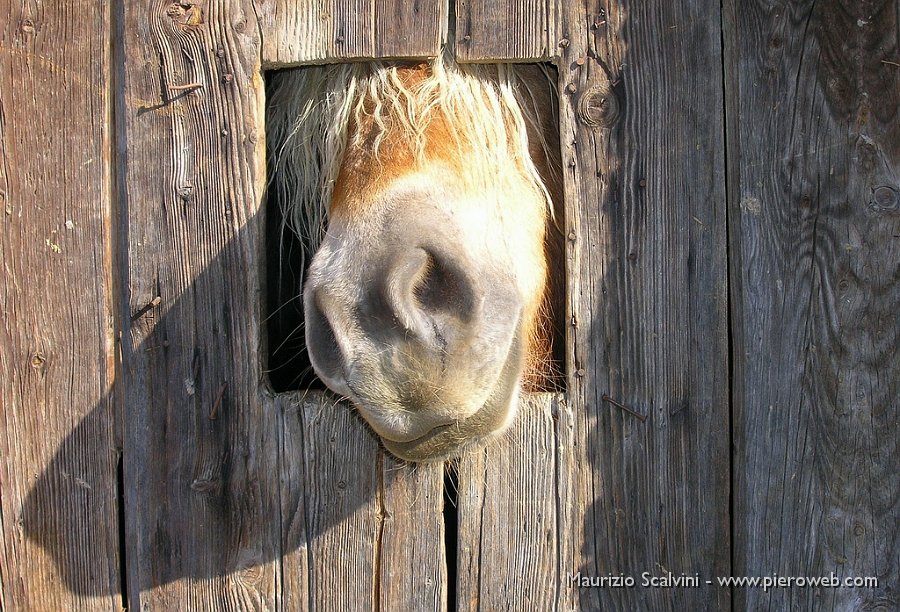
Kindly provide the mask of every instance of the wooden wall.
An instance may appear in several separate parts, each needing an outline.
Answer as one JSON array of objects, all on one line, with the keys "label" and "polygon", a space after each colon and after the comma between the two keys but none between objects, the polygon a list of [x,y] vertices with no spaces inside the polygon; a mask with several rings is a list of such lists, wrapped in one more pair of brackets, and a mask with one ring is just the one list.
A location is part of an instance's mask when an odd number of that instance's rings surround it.
[{"label": "wooden wall", "polygon": [[113,19],[108,6],[85,2],[45,6],[31,2],[0,3],[0,539],[0,609],[9,610],[115,609],[121,602],[117,477],[122,447],[118,405],[113,387],[116,378],[113,226],[115,191],[111,31]]},{"label": "wooden wall", "polygon": [[800,568],[813,575],[877,576],[880,588],[746,590],[735,592],[738,609],[896,609],[900,603],[897,587],[900,582],[900,464],[898,458],[900,407],[900,324],[900,33],[900,6],[891,0],[734,4],[728,12],[728,76],[729,212],[731,220],[733,371],[734,574],[793,574]]},{"label": "wooden wall", "polygon": [[[446,609],[890,609],[897,605],[900,478],[897,464],[900,220],[900,68],[897,2],[776,2],[479,0],[361,1],[224,0],[103,4],[80,1],[47,5],[9,0],[0,11],[0,256],[4,273],[0,295],[0,609]],[[443,466],[402,466],[386,455],[349,408],[320,393],[273,394],[266,385],[263,306],[265,146],[263,69],[301,63],[435,55],[446,40],[462,61],[555,61],[559,73],[567,242],[567,392],[529,396],[506,443],[459,461],[458,507],[445,516]],[[878,588],[728,588],[715,585],[716,576],[825,575],[878,577]],[[572,576],[634,575],[699,575],[698,588],[579,588]]]}]

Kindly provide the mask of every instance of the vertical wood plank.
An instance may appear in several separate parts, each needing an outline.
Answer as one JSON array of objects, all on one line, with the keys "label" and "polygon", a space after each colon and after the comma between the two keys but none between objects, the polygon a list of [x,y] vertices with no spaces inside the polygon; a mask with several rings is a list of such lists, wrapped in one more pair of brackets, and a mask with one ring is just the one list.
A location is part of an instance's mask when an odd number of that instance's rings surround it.
[{"label": "vertical wood plank", "polygon": [[126,202],[122,222],[125,269],[124,372],[122,385],[125,408],[125,466],[129,605],[134,608],[244,610],[274,608],[279,588],[280,529],[278,468],[279,415],[260,388],[263,381],[260,330],[263,221],[260,207],[264,178],[263,84],[259,71],[260,31],[251,2],[239,0],[126,3],[123,10],[125,66],[124,121]]},{"label": "vertical wood plank", "polygon": [[460,62],[533,61],[547,60],[557,55],[560,36],[559,12],[565,3],[553,0],[456,0],[456,27],[455,40],[450,42],[455,45],[457,58]]},{"label": "vertical wood plank", "polygon": [[58,3],[6,2],[0,10],[0,298],[0,578],[0,610],[117,609],[120,603],[116,466],[119,454],[114,407],[108,396],[114,373],[111,243],[112,162],[110,78],[111,18],[109,5],[84,2]]},{"label": "vertical wood plank", "polygon": [[378,577],[380,610],[447,610],[448,588],[447,556],[443,510],[444,465],[440,463],[411,466],[383,453],[382,457],[379,505],[381,520],[378,547]]},{"label": "vertical wood plank", "polygon": [[900,578],[900,475],[897,468],[900,379],[898,318],[900,243],[900,58],[897,3],[887,0],[864,2],[825,0],[785,4],[765,1],[727,3],[732,17],[726,29],[732,52],[728,62],[729,86],[736,89],[728,107],[730,154],[734,187],[731,196],[733,274],[736,400],[735,409],[735,572],[740,575],[875,577],[878,587],[742,589],[736,592],[736,608],[760,610],[804,609],[897,609]]},{"label": "vertical wood plank", "polygon": [[255,0],[263,33],[262,59],[265,65],[272,67],[310,63],[320,63],[382,57],[405,58],[424,58],[437,56],[446,37],[448,10],[448,0],[421,0],[414,2],[399,0],[333,0],[319,1]]},{"label": "vertical wood plank", "polygon": [[[682,0],[675,2],[609,2],[563,5],[563,51],[560,60],[561,133],[567,209],[569,291],[569,394],[573,404],[578,469],[573,476],[581,543],[561,563],[567,573],[596,578],[612,576],[635,579],[635,588],[580,588],[579,609],[719,610],[731,607],[729,591],[704,582],[729,573],[729,440],[724,151],[719,10],[705,2]],[[645,578],[697,577],[698,587],[641,587]]]},{"label": "vertical wood plank", "polygon": [[361,609],[445,610],[447,593],[442,511],[443,465],[400,465],[380,448],[376,438],[346,403],[338,403],[327,393],[280,395],[278,401],[284,420],[281,471],[283,538],[284,609],[308,609],[341,611]]},{"label": "vertical wood plank", "polygon": [[570,577],[559,563],[562,554],[572,546],[575,525],[571,524],[572,491],[567,485],[571,468],[569,458],[572,452],[571,415],[561,396],[553,394],[531,394],[523,398],[519,416],[509,432],[485,449],[463,456],[459,461],[457,580],[456,587],[457,610],[535,609],[542,610],[575,609]]},{"label": "vertical wood plank", "polygon": [[375,539],[379,521],[376,515],[376,499],[379,478],[378,443],[358,420],[352,418],[348,407],[322,395],[303,398],[281,395],[279,404],[284,420],[281,467],[283,543],[284,609],[331,610],[374,609],[375,585]]}]

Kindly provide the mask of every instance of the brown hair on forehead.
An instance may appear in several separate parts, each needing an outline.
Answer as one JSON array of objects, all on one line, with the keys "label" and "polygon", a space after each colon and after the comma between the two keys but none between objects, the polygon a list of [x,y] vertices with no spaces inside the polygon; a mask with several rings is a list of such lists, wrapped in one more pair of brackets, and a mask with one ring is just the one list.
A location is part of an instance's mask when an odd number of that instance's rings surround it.
[{"label": "brown hair on forehead", "polygon": [[[438,161],[458,176],[463,177],[466,172],[466,159],[472,159],[474,152],[470,143],[464,142],[455,137],[450,126],[451,119],[439,108],[424,127],[424,149],[420,152],[405,129],[391,129],[392,124],[402,123],[394,108],[380,110],[380,125],[373,119],[375,102],[369,98],[362,102],[365,110],[360,119],[351,118],[348,128],[348,144],[336,179],[328,212],[329,216],[340,217],[360,212],[377,198],[373,197],[384,190],[392,181],[417,170],[425,163]],[[400,68],[397,72],[405,87],[412,90],[429,76],[429,67],[423,64]],[[376,138],[380,139],[376,151]]]}]

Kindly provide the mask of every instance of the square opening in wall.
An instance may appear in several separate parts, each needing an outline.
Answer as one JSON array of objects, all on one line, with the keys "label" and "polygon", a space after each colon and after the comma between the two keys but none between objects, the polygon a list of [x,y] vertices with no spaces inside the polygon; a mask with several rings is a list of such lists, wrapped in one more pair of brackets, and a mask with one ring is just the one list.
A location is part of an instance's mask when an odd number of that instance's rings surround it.
[{"label": "square opening in wall", "polygon": [[559,390],[563,384],[565,270],[556,70],[546,65],[458,65],[446,59],[429,62],[369,62],[286,69],[267,73],[267,128],[268,158],[267,223],[268,373],[275,392],[327,387],[342,395],[387,403],[452,402],[465,395],[489,397],[500,389]]}]

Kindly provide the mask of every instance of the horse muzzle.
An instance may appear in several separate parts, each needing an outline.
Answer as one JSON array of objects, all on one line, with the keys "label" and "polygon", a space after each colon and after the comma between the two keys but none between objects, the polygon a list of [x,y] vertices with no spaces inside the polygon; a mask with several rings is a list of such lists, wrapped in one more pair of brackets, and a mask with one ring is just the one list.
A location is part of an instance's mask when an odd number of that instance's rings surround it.
[{"label": "horse muzzle", "polygon": [[334,223],[311,264],[304,294],[307,348],[316,373],[331,390],[351,399],[390,452],[409,461],[441,460],[506,428],[513,416],[525,357],[522,324],[523,301],[509,269],[468,253],[452,224],[436,210],[427,208],[413,221],[379,224],[380,232],[370,233],[356,231],[356,225]]}]

